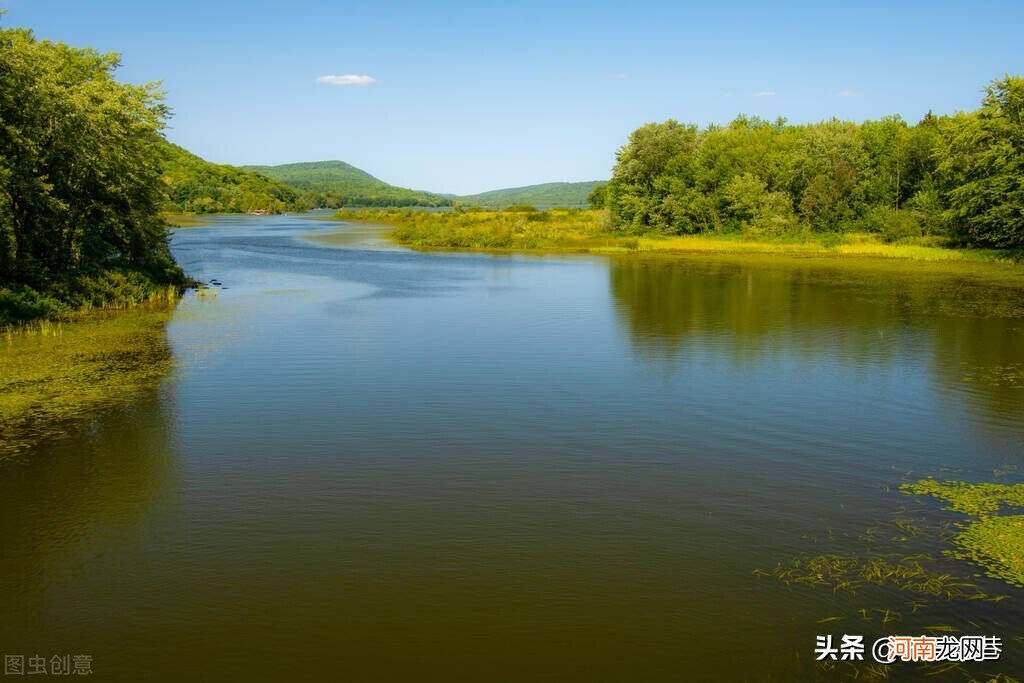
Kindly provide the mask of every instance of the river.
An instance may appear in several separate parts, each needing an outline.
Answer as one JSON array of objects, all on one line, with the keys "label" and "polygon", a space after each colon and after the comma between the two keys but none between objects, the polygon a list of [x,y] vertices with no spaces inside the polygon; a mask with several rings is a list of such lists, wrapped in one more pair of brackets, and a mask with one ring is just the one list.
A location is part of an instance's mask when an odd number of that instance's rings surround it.
[{"label": "river", "polygon": [[[1024,670],[1022,591],[983,576],[973,564],[943,555],[956,514],[898,490],[901,483],[929,477],[1018,482],[1024,432],[1024,302],[1019,292],[938,274],[766,259],[491,255],[415,252],[392,246],[375,229],[295,216],[215,217],[210,227],[176,230],[172,250],[192,277],[220,283],[181,301],[160,334],[173,363],[128,401],[99,412],[62,436],[47,438],[0,464],[0,646],[6,654],[86,654],[98,680],[354,679],[657,680],[828,678],[851,671],[823,669],[813,661],[816,634],[919,635],[939,624],[957,633],[999,635],[1006,645],[1001,661],[964,667],[971,675]],[[845,589],[779,579],[771,569],[818,556],[901,558],[917,554],[930,569],[964,577],[1005,601],[972,600],[913,594],[890,582]]]}]

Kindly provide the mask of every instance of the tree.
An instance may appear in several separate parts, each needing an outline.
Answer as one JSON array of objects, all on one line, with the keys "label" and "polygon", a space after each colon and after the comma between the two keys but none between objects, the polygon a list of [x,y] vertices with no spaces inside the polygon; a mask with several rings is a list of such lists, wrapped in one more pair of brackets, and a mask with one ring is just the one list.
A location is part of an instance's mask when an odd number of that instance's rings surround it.
[{"label": "tree", "polygon": [[591,208],[596,209],[604,209],[606,205],[607,185],[604,183],[600,183],[595,185],[591,192],[587,195],[587,200]]},{"label": "tree", "polygon": [[672,229],[671,213],[665,211],[663,202],[666,198],[666,183],[656,183],[663,176],[675,178],[685,183],[692,177],[692,159],[697,147],[697,131],[695,126],[684,126],[673,120],[660,124],[646,124],[632,133],[627,144],[618,151],[612,180],[608,185],[606,201],[615,221],[639,229],[653,228],[665,231]]},{"label": "tree", "polygon": [[156,83],[139,86],[119,84],[112,75],[119,63],[119,56],[37,40],[30,31],[18,29],[0,30],[0,222],[1,278],[40,286],[51,278],[75,272],[94,271],[115,264],[174,273],[176,269],[166,246],[166,227],[159,213],[164,199],[160,171],[160,131],[168,112]]},{"label": "tree", "polygon": [[833,120],[809,128],[793,155],[791,163],[791,187],[801,214],[813,230],[820,231],[836,231],[863,212],[864,191],[871,173],[869,158],[859,137],[855,124]]},{"label": "tree", "polygon": [[949,219],[956,234],[966,243],[999,248],[1024,248],[1024,78],[1008,76],[988,84],[980,110],[974,113],[957,115],[940,124],[942,139],[937,151],[939,174],[949,206]]}]

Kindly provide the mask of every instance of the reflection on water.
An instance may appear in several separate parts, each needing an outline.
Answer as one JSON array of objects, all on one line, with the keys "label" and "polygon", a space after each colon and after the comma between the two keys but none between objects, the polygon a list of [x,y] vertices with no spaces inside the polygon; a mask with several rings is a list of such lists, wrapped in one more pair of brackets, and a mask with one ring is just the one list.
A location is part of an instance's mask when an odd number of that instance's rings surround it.
[{"label": "reflection on water", "polygon": [[966,402],[992,420],[1020,420],[1024,411],[1024,347],[1024,295],[1019,289],[899,269],[860,271],[792,261],[782,264],[761,259],[661,259],[623,258],[611,262],[610,285],[621,320],[638,354],[652,360],[690,358],[712,350],[733,366],[761,363],[767,358],[794,354],[806,361],[827,359],[830,363],[894,371],[915,364],[928,368],[937,395],[949,400]]},{"label": "reflection on water", "polygon": [[[157,387],[138,391],[130,406],[104,408],[101,416],[69,438],[45,441],[31,451],[31,460],[10,460],[0,466],[0,533],[3,539],[3,552],[0,556],[0,594],[4,595],[3,617],[0,621],[0,640],[8,653],[90,653],[81,633],[101,630],[115,620],[121,605],[117,587],[125,577],[117,571],[120,556],[142,553],[152,531],[154,516],[173,499],[177,476],[168,413],[173,410]],[[95,570],[98,563],[106,567],[102,573]]]},{"label": "reflection on water", "polygon": [[[922,633],[937,625],[1012,639],[1024,629],[1020,591],[971,574],[970,564],[942,555],[945,539],[909,529],[940,529],[956,516],[896,490],[904,480],[952,472],[963,479],[1019,478],[1022,429],[1020,295],[941,275],[735,259],[529,258],[411,252],[382,245],[377,234],[316,241],[339,225],[287,217],[231,217],[176,234],[172,248],[194,277],[221,282],[216,297],[188,298],[172,314],[131,336],[144,342],[145,354],[81,356],[83,350],[109,349],[110,336],[64,336],[65,353],[0,348],[0,363],[23,374],[23,385],[7,381],[0,399],[38,416],[55,406],[61,429],[8,428],[3,439],[28,433],[15,456],[0,463],[0,642],[9,653],[92,653],[98,674],[113,680],[236,680],[247,678],[658,680],[831,679],[812,659],[818,633]],[[924,597],[913,606],[895,585],[866,586],[853,595],[756,574],[802,555],[927,554],[929,567],[1010,597],[999,603]],[[112,381],[109,371],[134,358],[139,380]],[[1000,671],[1020,670],[1022,655],[1008,647]],[[61,391],[38,393],[44,376]]]}]

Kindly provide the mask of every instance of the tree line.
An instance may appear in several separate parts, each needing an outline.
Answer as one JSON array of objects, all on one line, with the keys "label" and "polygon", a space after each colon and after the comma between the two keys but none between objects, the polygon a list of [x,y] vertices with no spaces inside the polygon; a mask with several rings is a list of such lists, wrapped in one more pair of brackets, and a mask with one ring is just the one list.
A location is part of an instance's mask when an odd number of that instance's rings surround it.
[{"label": "tree line", "polygon": [[700,127],[671,120],[642,126],[631,134],[627,144],[618,151],[612,179],[590,193],[591,204],[609,209],[613,226],[621,231],[678,234],[721,232],[768,238],[802,233],[872,232],[889,241],[935,236],[964,245],[1014,249],[1024,247],[1024,78],[1008,76],[988,84],[979,110],[946,116],[927,115],[913,126],[897,115],[859,124],[835,119],[801,126],[741,115],[728,125]]}]

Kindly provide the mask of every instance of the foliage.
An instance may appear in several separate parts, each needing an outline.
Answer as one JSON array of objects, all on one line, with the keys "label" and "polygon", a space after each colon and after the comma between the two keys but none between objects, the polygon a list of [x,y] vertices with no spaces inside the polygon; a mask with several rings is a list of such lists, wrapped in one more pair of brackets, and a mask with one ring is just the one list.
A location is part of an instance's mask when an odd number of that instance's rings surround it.
[{"label": "foliage", "polygon": [[[0,323],[78,306],[82,302],[137,299],[164,285],[183,284],[183,275],[169,254],[165,224],[159,213],[165,198],[160,173],[162,138],[160,134],[167,112],[156,85],[124,85],[113,79],[119,56],[36,39],[29,30],[5,29],[0,32]],[[128,289],[123,296],[105,290],[120,283]]]},{"label": "foliage", "polygon": [[306,203],[295,190],[278,181],[256,172],[228,165],[211,163],[169,142],[165,142],[161,147],[164,156],[163,165],[163,179],[167,186],[168,203],[166,208],[170,211],[194,214],[219,213],[239,213],[259,210],[274,213],[305,210]]},{"label": "foliage", "polygon": [[949,217],[958,236],[968,243],[1004,248],[1024,248],[1024,78],[1007,76],[988,85],[981,109],[973,113],[954,116],[941,122],[942,142],[937,149],[940,170],[947,180],[948,186]]},{"label": "foliage", "polygon": [[912,212],[905,210],[897,210],[888,206],[877,206],[868,211],[867,224],[870,230],[879,233],[884,241],[890,243],[898,242],[923,236],[923,228],[917,216]]},{"label": "foliage", "polygon": [[587,202],[592,209],[604,209],[606,205],[607,185],[606,183],[597,183],[587,196]]},{"label": "foliage", "polygon": [[713,233],[765,236],[876,232],[888,243],[926,236],[951,236],[963,244],[1001,248],[1024,248],[1024,78],[1007,77],[991,84],[978,112],[939,118],[930,113],[912,127],[896,115],[860,124],[834,120],[801,126],[740,115],[728,125],[701,128],[672,120],[640,126],[618,152],[613,176],[602,196],[595,195],[593,205],[609,208],[615,229],[623,232],[674,235]]},{"label": "foliage", "polygon": [[63,318],[75,313],[98,309],[128,308],[143,303],[176,299],[180,288],[178,283],[154,278],[151,274],[136,270],[117,268],[109,268],[90,274],[80,274],[52,279],[47,282],[45,287],[38,288],[19,283],[12,283],[0,287],[0,328],[27,320]]},{"label": "foliage", "polygon": [[322,161],[287,164],[275,166],[246,166],[246,170],[256,172],[277,180],[300,193],[310,206],[335,208],[345,206],[424,206],[435,207],[452,205],[452,199],[446,196],[403,188],[390,185],[363,171],[342,161]]},{"label": "foliage", "polygon": [[507,208],[513,205],[530,205],[548,208],[560,207],[564,208],[583,207],[590,203],[589,196],[600,183],[596,181],[586,181],[582,182],[558,182],[493,190],[477,194],[461,196],[457,198],[459,204],[497,209]]}]

